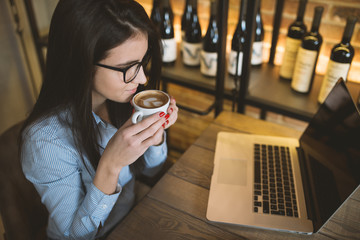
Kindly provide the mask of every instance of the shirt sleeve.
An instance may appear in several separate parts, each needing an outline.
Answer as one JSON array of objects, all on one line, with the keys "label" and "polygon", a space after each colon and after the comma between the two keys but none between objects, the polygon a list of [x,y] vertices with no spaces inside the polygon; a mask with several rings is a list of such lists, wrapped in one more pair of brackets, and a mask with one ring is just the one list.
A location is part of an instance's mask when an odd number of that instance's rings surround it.
[{"label": "shirt sleeve", "polygon": [[98,189],[91,183],[86,190],[81,177],[82,172],[79,166],[79,161],[82,161],[73,146],[66,144],[60,139],[40,131],[33,133],[24,138],[24,143],[22,147],[22,165],[23,171],[27,179],[32,182],[40,195],[43,203],[47,208],[49,212],[49,216],[58,231],[64,234],[65,239],[94,239],[99,227],[99,226],[105,222],[120,193],[120,191],[112,195],[106,195]]},{"label": "shirt sleeve", "polygon": [[145,167],[143,171],[143,174],[150,177],[155,175],[161,168],[167,157],[168,147],[167,149],[166,138],[166,133],[164,130],[164,135],[163,142],[161,145],[155,146],[150,146],[144,154]]}]

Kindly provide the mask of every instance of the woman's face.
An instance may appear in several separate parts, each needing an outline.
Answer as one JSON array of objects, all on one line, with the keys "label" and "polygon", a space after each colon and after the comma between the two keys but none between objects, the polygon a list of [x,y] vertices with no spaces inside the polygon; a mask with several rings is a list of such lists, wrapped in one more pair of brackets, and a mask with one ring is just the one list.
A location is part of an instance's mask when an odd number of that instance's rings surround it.
[{"label": "woman's face", "polygon": [[[147,82],[143,67],[141,67],[136,77],[129,83],[125,84],[123,73],[118,71],[98,66],[97,65],[94,80],[94,86],[92,92],[92,101],[93,111],[107,99],[117,102],[129,102],[136,91],[139,84],[144,84]],[[120,45],[112,49],[108,52],[107,57],[99,62],[101,64],[118,68],[125,68],[135,62],[141,62],[147,52],[148,46],[148,40],[146,35],[140,33],[133,36]]]}]

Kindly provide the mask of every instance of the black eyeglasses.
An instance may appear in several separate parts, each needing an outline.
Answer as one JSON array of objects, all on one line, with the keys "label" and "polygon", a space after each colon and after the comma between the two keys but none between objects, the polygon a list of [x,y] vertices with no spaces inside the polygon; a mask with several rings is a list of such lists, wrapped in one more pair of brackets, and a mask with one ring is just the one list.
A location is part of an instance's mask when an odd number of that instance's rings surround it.
[{"label": "black eyeglasses", "polygon": [[129,83],[134,80],[139,72],[140,68],[142,67],[145,69],[151,58],[149,50],[147,50],[147,51],[143,58],[141,62],[135,62],[128,66],[124,68],[119,68],[102,64],[100,63],[96,63],[95,65],[105,68],[117,71],[122,73],[123,75],[123,79],[125,83]]}]

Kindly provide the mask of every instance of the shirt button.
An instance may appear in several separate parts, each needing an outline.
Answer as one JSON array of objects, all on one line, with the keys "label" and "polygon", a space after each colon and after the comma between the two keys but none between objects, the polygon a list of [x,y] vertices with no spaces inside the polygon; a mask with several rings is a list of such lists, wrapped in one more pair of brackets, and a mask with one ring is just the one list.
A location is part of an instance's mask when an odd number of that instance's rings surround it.
[{"label": "shirt button", "polygon": [[101,206],[103,208],[101,209],[106,209],[107,207],[107,205],[105,204]]}]

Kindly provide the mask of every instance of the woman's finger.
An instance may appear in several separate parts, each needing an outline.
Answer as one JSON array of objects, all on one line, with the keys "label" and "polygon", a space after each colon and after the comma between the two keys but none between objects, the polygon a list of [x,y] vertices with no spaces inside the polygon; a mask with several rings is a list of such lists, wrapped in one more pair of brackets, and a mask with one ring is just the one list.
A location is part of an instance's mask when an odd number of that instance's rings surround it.
[{"label": "woman's finger", "polygon": [[156,131],[154,135],[148,138],[143,141],[143,144],[147,147],[154,145],[158,145],[163,142],[164,128],[162,127],[160,128]]},{"label": "woman's finger", "polygon": [[139,142],[139,143],[150,137],[151,137],[157,132],[159,128],[163,128],[162,125],[166,122],[165,115],[164,113],[157,113],[153,115],[132,126],[129,127],[130,134],[136,137]]}]

